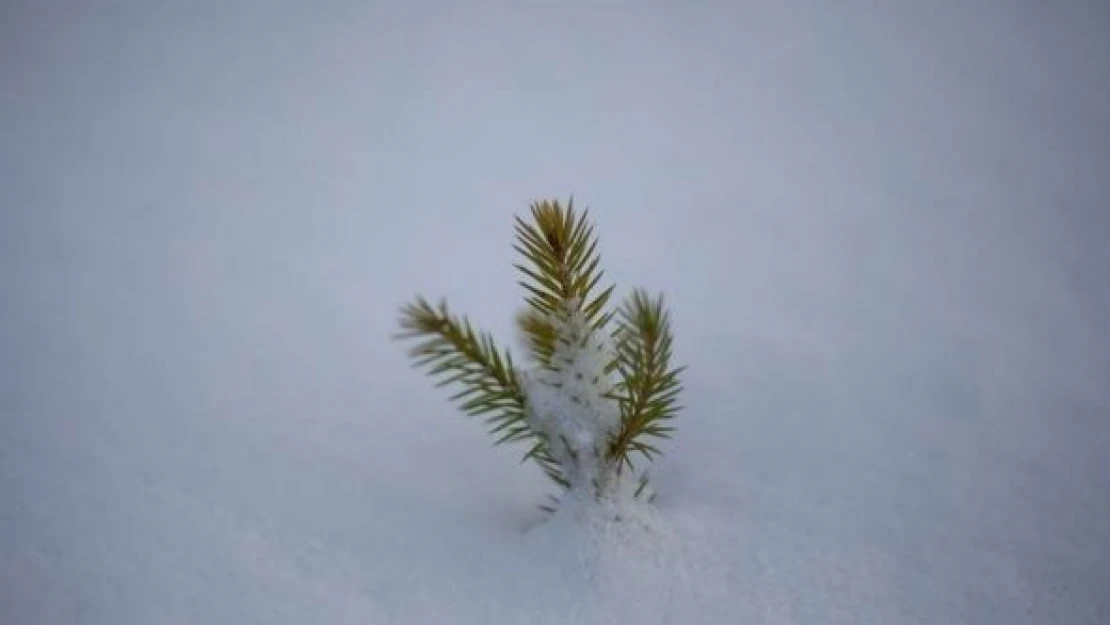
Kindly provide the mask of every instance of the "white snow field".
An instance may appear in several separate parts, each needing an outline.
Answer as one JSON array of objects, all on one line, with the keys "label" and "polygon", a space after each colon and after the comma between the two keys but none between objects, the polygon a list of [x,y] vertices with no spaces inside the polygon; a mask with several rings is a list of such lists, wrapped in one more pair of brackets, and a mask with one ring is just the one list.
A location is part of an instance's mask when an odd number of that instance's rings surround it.
[{"label": "white snow field", "polygon": [[[8,625],[119,624],[892,624],[1107,625],[1110,617],[1110,5],[1097,0],[641,2],[92,2],[49,0],[0,4],[0,622]],[[678,434],[653,472],[660,502],[646,529],[544,520],[537,507],[551,490],[519,448],[492,448],[480,422],[463,417],[392,339],[399,306],[416,294],[441,297],[516,348],[511,320],[522,300],[512,265],[512,219],[534,199],[570,197],[593,212],[609,276],[621,286],[664,291],[674,314],[677,358],[689,367]]]}]

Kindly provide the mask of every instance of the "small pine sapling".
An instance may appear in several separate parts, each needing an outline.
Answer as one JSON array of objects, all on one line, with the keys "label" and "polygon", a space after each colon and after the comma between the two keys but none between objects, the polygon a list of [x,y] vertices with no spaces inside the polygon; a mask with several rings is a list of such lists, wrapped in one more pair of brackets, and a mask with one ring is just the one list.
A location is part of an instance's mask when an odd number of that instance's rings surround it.
[{"label": "small pine sapling", "polygon": [[517,324],[532,363],[527,369],[518,368],[508,350],[499,350],[490,334],[476,331],[466,317],[454,314],[443,300],[434,306],[421,297],[402,307],[398,338],[419,340],[409,351],[416,367],[425,368],[440,387],[453,386],[459,390],[451,397],[467,415],[483,417],[496,444],[522,442],[528,446],[523,461],[532,460],[562,490],[561,496],[607,501],[625,498],[654,499],[646,471],[638,471],[634,459],[653,460],[662,453],[654,442],[672,435],[683,368],[673,366],[670,318],[662,298],[636,288],[616,309],[608,307],[615,287],[601,288],[600,257],[588,211],[576,212],[571,199],[565,207],[557,201],[541,201],[531,205],[531,222],[516,217],[514,248],[523,258],[517,265],[527,306],[517,317]]}]

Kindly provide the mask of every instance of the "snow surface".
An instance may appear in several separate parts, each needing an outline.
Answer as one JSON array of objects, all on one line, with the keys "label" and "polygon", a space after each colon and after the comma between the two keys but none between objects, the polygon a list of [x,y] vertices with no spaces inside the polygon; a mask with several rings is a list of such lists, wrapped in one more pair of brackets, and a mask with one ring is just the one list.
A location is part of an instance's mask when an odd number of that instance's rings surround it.
[{"label": "snow surface", "polygon": [[[521,3],[57,2],[0,4],[0,622],[7,624],[356,623],[905,623],[1110,624],[1110,12],[1102,1],[890,2],[559,3],[556,9]],[[491,449],[479,423],[461,418],[391,340],[398,306],[416,293],[447,296],[455,308],[509,341],[520,294],[514,285],[511,219],[534,198],[570,195],[594,209],[605,264],[618,284],[664,290],[673,306],[677,360],[690,366],[678,437],[652,475],[660,494],[657,514],[615,528],[561,517],[538,525],[547,486],[538,471],[518,464],[520,449]]]}]

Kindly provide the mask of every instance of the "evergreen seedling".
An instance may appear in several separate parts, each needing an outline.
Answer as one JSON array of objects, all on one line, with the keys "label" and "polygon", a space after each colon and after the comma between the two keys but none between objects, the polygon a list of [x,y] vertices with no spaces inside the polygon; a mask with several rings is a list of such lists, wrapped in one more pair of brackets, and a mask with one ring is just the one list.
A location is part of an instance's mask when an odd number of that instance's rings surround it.
[{"label": "evergreen seedling", "polygon": [[483,418],[496,444],[522,442],[528,447],[522,460],[532,460],[567,495],[606,500],[622,496],[653,499],[646,472],[637,470],[636,459],[653,460],[662,453],[655,443],[672,435],[683,368],[672,366],[672,331],[663,298],[636,288],[615,310],[609,306],[614,286],[601,287],[600,255],[588,211],[576,212],[571,199],[565,207],[556,200],[533,203],[529,221],[516,217],[514,249],[520,254],[519,272],[527,306],[516,319],[532,365],[527,369],[517,368],[508,350],[499,350],[490,334],[475,330],[467,318],[453,313],[443,300],[434,306],[420,296],[401,308],[401,339],[417,340],[409,352],[415,364],[437,379],[437,386],[458,389],[451,398],[465,414]]}]

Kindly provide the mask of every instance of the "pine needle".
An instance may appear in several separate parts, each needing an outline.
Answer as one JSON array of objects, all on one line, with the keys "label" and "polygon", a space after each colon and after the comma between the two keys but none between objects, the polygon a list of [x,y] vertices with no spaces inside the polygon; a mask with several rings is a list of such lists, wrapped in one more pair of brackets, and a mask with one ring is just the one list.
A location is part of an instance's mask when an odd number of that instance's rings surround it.
[{"label": "pine needle", "polygon": [[669,314],[665,308],[662,295],[652,299],[645,291],[638,289],[632,292],[619,311],[618,370],[621,380],[616,393],[621,403],[622,422],[620,431],[611,443],[610,456],[620,466],[632,467],[631,453],[639,453],[649,460],[663,453],[648,440],[669,438],[673,428],[665,423],[676,415],[679,409],[676,400],[681,390],[679,376],[685,367],[672,368],[672,337]]},{"label": "pine needle", "polygon": [[604,274],[599,268],[600,256],[597,251],[598,242],[588,218],[588,211],[576,212],[572,197],[565,207],[557,201],[542,201],[531,204],[532,223],[517,216],[515,229],[518,241],[514,247],[527,262],[514,265],[522,275],[520,286],[526,290],[529,309],[517,318],[518,327],[524,335],[531,355],[537,364],[548,366],[555,347],[557,332],[552,320],[563,318],[572,306],[578,306],[594,329],[599,329],[609,320],[604,310],[614,287],[605,288],[598,296],[592,296]]},{"label": "pine needle", "polygon": [[436,386],[458,385],[463,388],[451,397],[451,401],[458,403],[463,412],[471,416],[483,416],[490,434],[497,437],[495,444],[533,440],[533,450],[528,454],[553,481],[562,484],[566,483],[555,461],[548,452],[544,441],[536,437],[527,423],[525,409],[525,396],[508,352],[498,352],[491,334],[476,332],[466,318],[453,315],[442,300],[436,308],[419,296],[415,301],[402,307],[400,323],[403,331],[395,336],[399,339],[423,339],[408,352],[417,368],[427,368],[430,375],[440,378]]}]

